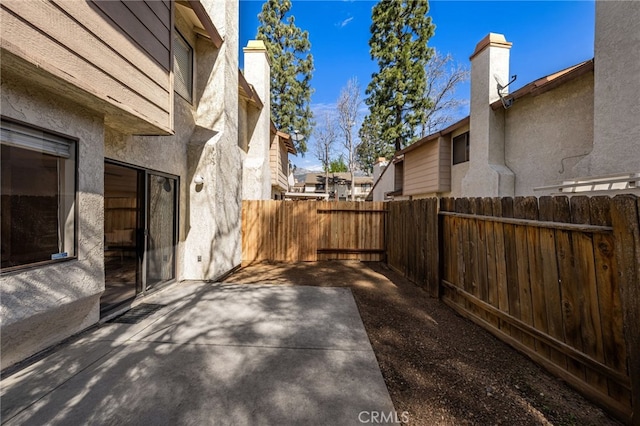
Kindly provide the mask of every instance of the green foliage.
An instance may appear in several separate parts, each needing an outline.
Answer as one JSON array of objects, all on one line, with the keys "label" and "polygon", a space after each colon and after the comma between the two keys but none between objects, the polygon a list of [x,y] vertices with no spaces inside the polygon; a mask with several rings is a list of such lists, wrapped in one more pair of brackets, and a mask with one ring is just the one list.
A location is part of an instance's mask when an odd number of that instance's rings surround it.
[{"label": "green foliage", "polygon": [[363,123],[359,131],[360,142],[356,147],[356,161],[366,173],[371,174],[373,170],[373,166],[379,157],[384,157],[389,160],[393,155],[393,146],[382,141],[378,137],[380,131],[378,123],[372,122],[369,115]]},{"label": "green foliage", "polygon": [[313,116],[310,106],[312,90],[310,83],[314,69],[313,58],[310,52],[311,46],[307,31],[303,31],[295,25],[295,16],[287,16],[292,6],[291,0],[267,0],[264,4],[261,12],[258,16],[260,23],[258,30],[257,39],[264,41],[266,46],[271,65],[271,117],[277,128],[284,132],[292,133],[295,129],[304,137],[301,141],[295,142],[297,151],[303,154],[307,151],[306,141],[311,133],[313,125]]},{"label": "green foliage", "polygon": [[372,77],[366,91],[366,103],[370,108],[368,120],[379,124],[378,140],[399,150],[410,143],[417,133],[417,128],[424,122],[425,112],[430,106],[430,100],[425,96],[426,82],[425,68],[434,51],[427,44],[429,39],[433,36],[435,27],[427,15],[429,8],[427,0],[382,0],[372,8],[371,38],[369,42],[371,58],[377,61],[379,69]]},{"label": "green foliage", "polygon": [[348,172],[348,167],[346,163],[342,154],[338,158],[330,161],[328,173],[335,173]]}]

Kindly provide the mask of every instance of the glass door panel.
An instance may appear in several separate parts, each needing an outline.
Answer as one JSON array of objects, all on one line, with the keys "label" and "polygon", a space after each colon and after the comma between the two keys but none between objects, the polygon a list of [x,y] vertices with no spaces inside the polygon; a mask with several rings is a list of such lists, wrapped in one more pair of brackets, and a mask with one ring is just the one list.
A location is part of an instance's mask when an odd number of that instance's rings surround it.
[{"label": "glass door panel", "polygon": [[139,267],[141,258],[142,248],[139,237],[142,226],[142,200],[140,188],[140,183],[144,178],[144,174],[138,170],[109,163],[105,163],[105,181],[104,206],[105,214],[104,231],[105,291],[101,298],[101,310],[107,310],[125,301],[135,297],[140,281]]},{"label": "glass door panel", "polygon": [[175,259],[176,187],[176,180],[163,176],[149,173],[148,178],[147,194],[148,200],[148,225],[146,263],[146,289],[150,288],[155,284],[175,278]]}]

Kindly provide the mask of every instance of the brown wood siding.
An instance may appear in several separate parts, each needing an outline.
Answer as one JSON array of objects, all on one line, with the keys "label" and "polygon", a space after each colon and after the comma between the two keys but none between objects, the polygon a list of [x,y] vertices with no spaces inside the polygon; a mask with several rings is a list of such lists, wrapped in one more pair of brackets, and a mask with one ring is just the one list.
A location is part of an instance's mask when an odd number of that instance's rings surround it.
[{"label": "brown wood siding", "polygon": [[440,175],[438,165],[439,165],[437,141],[433,141],[415,150],[405,154],[404,163],[404,176],[403,195],[414,195],[428,193],[438,192],[439,177]]},{"label": "brown wood siding", "polygon": [[280,141],[277,135],[270,148],[270,159],[271,181],[272,186],[276,186],[287,192],[288,188],[288,177],[285,173],[286,166],[288,163],[288,158],[286,148]]},{"label": "brown wood siding", "polygon": [[[162,63],[146,54],[140,54],[142,49],[138,43],[106,17],[93,3],[56,1],[58,2],[8,0],[1,3],[2,32],[2,47],[26,61],[39,67],[72,85],[132,115],[165,131],[170,131],[172,125],[171,114],[172,94],[169,69],[170,61],[169,52],[170,44],[165,45],[166,52]],[[145,21],[151,16],[161,24],[153,27],[164,34],[158,36],[166,41],[171,37],[171,10],[164,14],[162,23],[152,9],[147,7]],[[139,20],[138,27],[145,27]],[[131,7],[139,8],[142,4]]]},{"label": "brown wood siding", "polygon": [[[94,0],[89,3],[103,13],[106,24],[115,25],[136,42],[141,49],[156,60],[165,70],[169,71],[171,67],[171,24],[170,19],[164,23],[154,10],[160,5],[153,8],[145,1],[139,1]],[[166,3],[159,3],[166,8]]]},{"label": "brown wood siding", "polygon": [[439,192],[447,192],[451,191],[451,150],[450,139],[447,137],[441,137],[438,141],[439,174]]}]

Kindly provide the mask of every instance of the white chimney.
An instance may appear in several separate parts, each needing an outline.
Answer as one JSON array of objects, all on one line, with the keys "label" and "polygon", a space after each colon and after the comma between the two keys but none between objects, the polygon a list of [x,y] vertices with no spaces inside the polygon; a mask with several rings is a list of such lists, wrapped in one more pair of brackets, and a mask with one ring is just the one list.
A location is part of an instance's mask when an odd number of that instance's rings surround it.
[{"label": "white chimney", "polygon": [[243,199],[254,200],[271,198],[271,180],[269,158],[271,139],[270,100],[270,66],[266,47],[263,41],[251,39],[243,50],[244,54],[244,75],[248,83],[252,85],[263,105],[260,111],[253,130],[249,132],[251,136],[247,155],[244,161],[243,174]]},{"label": "white chimney", "polygon": [[[471,57],[471,86],[469,160],[468,170],[462,182],[462,195],[466,197],[471,196],[513,196],[515,187],[515,177],[512,171],[505,165],[504,142],[504,114],[502,108],[494,112],[489,104],[501,98],[498,93],[499,87],[507,85],[510,79],[509,70],[509,53],[512,43],[507,42],[503,34],[490,33],[480,41]],[[503,89],[501,93],[506,94],[507,89]]]}]

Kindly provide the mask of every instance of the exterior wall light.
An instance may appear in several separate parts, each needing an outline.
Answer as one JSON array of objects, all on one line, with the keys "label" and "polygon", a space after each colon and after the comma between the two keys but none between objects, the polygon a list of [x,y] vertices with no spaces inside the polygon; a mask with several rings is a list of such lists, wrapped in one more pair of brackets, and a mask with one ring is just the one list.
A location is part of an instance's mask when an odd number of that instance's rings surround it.
[{"label": "exterior wall light", "polygon": [[204,182],[204,177],[201,175],[196,175],[194,179],[194,183],[197,185],[202,185]]}]

